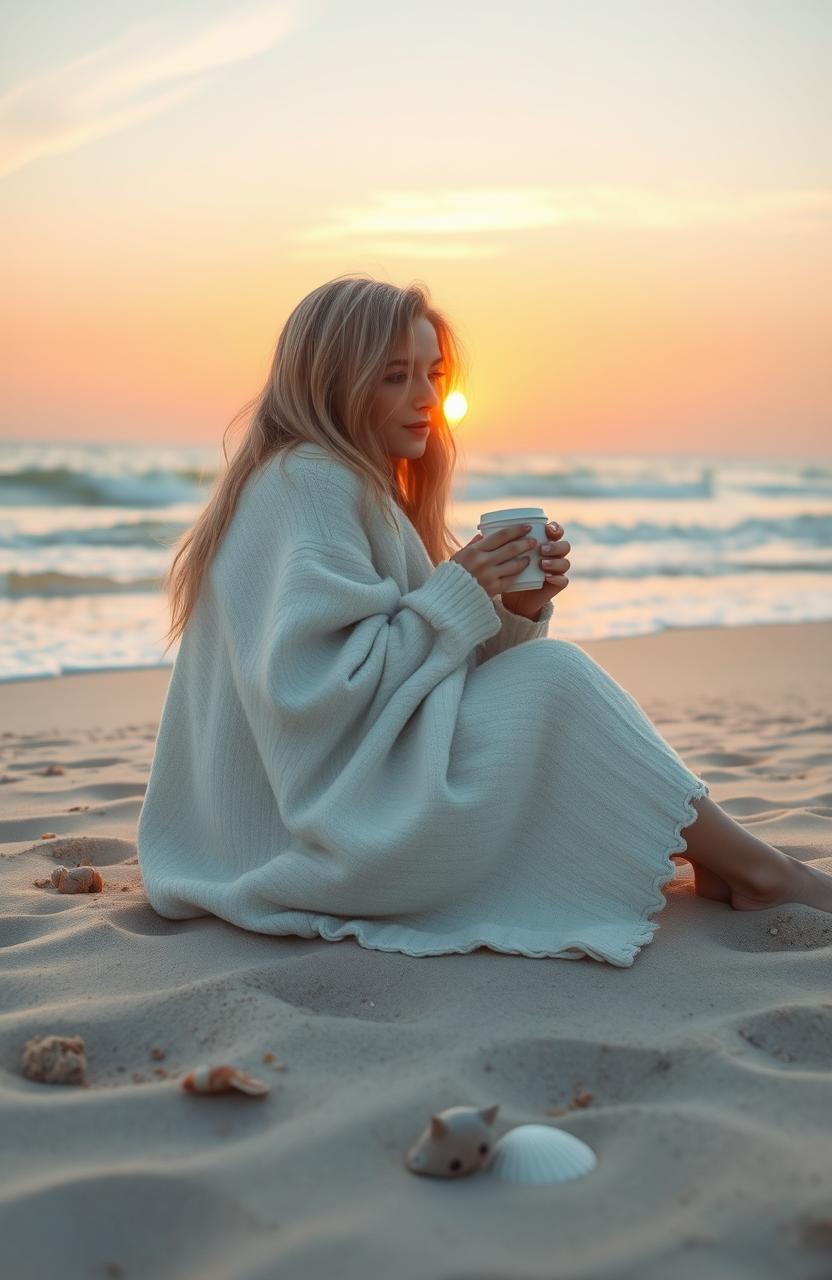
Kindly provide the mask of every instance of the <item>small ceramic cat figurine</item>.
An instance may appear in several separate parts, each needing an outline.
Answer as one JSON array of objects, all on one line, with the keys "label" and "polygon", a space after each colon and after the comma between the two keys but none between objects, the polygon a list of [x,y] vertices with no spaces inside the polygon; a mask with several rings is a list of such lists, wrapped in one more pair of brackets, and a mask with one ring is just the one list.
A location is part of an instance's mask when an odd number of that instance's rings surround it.
[{"label": "small ceramic cat figurine", "polygon": [[485,1108],[462,1106],[452,1107],[431,1116],[429,1124],[405,1156],[406,1167],[414,1173],[445,1177],[459,1177],[481,1170],[489,1160],[494,1142],[493,1125],[499,1109],[499,1103]]}]

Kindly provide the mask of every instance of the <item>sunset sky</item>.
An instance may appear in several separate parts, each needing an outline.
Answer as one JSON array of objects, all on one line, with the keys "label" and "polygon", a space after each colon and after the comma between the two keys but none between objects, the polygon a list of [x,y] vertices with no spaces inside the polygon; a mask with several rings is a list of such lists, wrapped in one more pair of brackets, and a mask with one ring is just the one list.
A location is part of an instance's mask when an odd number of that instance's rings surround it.
[{"label": "sunset sky", "polygon": [[519,0],[504,6],[464,0],[398,5],[385,0],[246,3],[27,0],[25,6],[4,0],[0,49],[0,212],[3,391],[0,435],[3,439],[218,443],[231,416],[261,388],[283,320],[303,295],[332,276],[362,270],[401,285],[419,279],[455,324],[470,359],[469,411],[456,432],[469,448],[756,455],[832,453],[832,148],[830,144],[832,5],[824,0]]}]

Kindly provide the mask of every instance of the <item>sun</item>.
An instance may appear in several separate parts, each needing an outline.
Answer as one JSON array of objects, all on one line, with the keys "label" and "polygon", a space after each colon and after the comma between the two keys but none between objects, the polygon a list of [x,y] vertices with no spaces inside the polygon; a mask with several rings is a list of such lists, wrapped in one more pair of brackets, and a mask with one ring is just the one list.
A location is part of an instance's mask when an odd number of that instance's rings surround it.
[{"label": "sun", "polygon": [[449,424],[454,426],[464,418],[467,412],[468,408],[466,397],[460,391],[454,391],[447,396],[443,404],[443,409],[445,417]]}]

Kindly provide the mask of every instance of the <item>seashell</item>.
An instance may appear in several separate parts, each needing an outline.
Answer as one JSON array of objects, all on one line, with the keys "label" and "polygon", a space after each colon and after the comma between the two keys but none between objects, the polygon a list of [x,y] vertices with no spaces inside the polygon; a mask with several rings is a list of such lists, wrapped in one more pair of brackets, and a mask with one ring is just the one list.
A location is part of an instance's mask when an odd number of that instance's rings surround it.
[{"label": "seashell", "polygon": [[488,1107],[462,1106],[452,1107],[431,1116],[429,1124],[405,1155],[405,1165],[412,1173],[443,1177],[459,1177],[481,1170],[490,1156],[493,1145],[493,1124],[499,1108],[499,1103]]},{"label": "seashell", "polygon": [[597,1164],[597,1158],[592,1148],[582,1140],[567,1131],[549,1125],[529,1124],[515,1127],[502,1136],[495,1145],[485,1171],[492,1176],[506,1182],[532,1184],[555,1183],[576,1179],[593,1170]]},{"label": "seashell", "polygon": [[22,1071],[28,1078],[46,1083],[79,1084],[84,1082],[86,1067],[85,1045],[82,1036],[40,1035],[31,1038],[25,1042],[22,1057]]},{"label": "seashell", "polygon": [[101,874],[93,866],[79,866],[72,868],[60,866],[54,869],[51,874],[51,882],[61,893],[101,892],[103,886],[103,880]]},{"label": "seashell", "polygon": [[238,1068],[228,1065],[209,1066],[201,1064],[185,1075],[181,1083],[185,1090],[193,1093],[208,1094],[220,1093],[235,1090],[254,1096],[261,1096],[269,1093],[269,1086]]}]

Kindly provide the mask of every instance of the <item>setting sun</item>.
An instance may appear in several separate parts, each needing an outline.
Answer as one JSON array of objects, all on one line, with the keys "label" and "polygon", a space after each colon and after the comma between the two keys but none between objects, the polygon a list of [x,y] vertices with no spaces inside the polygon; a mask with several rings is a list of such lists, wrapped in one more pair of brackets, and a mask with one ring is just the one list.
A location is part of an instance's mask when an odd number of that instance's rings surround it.
[{"label": "setting sun", "polygon": [[455,425],[465,417],[468,407],[466,398],[461,392],[455,391],[448,395],[444,402],[443,408],[446,419],[450,425]]}]

